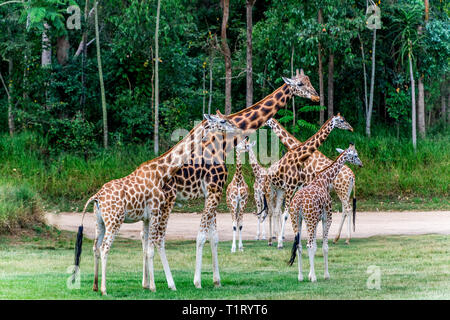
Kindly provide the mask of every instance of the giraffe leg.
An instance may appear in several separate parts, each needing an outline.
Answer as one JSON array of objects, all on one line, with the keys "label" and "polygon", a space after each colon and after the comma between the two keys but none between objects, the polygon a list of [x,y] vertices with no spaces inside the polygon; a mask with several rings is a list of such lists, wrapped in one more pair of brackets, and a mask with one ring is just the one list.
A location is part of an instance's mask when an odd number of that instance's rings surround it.
[{"label": "giraffe leg", "polygon": [[302,220],[302,216],[301,211],[299,215],[298,230],[299,242],[297,247],[298,261],[298,280],[299,282],[303,281],[302,258],[302,247],[301,238]]},{"label": "giraffe leg", "polygon": [[157,246],[158,246],[158,250],[163,267],[168,285],[169,289],[174,290],[175,292],[176,288],[171,272],[166,255],[165,250],[165,243],[164,239],[158,239]]},{"label": "giraffe leg", "polygon": [[142,287],[145,289],[149,289],[149,268],[148,270],[149,262],[149,242],[148,244],[149,236],[149,221],[144,219],[143,224],[143,228],[141,232],[141,237],[143,252],[143,272]]},{"label": "giraffe leg", "polygon": [[257,216],[257,230],[255,240],[260,240],[261,234],[261,218],[263,207],[261,199],[261,196],[259,192],[255,192],[254,196],[255,200],[256,207],[257,213],[256,211],[257,215],[259,213],[261,215]]},{"label": "giraffe leg", "polygon": [[324,279],[329,279],[330,277],[328,270],[328,249],[329,251],[328,242],[328,234],[330,226],[331,226],[332,216],[331,210],[327,212],[324,212],[322,220],[323,238],[323,242],[322,246],[324,261]]},{"label": "giraffe leg", "polygon": [[315,222],[307,222],[308,238],[307,248],[308,252],[309,259],[310,265],[310,271],[308,277],[308,279],[312,282],[316,282],[317,280],[315,273],[314,264],[314,259],[317,248],[316,237],[316,233],[317,221],[313,221]]},{"label": "giraffe leg", "polygon": [[[106,224],[106,230],[103,242],[101,246],[101,254],[102,268],[101,291],[102,295],[107,295],[106,286],[106,277],[107,261],[108,255],[115,237],[118,232],[123,221],[123,216],[118,223],[111,224],[113,223]],[[113,216],[117,216],[115,213]]]},{"label": "giraffe leg", "polygon": [[243,225],[242,212],[239,217],[238,224],[239,234],[239,238],[238,247],[239,251],[243,251],[244,247],[243,249],[242,236],[242,231]]},{"label": "giraffe leg", "polygon": [[339,226],[337,234],[333,242],[333,243],[337,243],[340,238],[340,236],[343,225],[346,218],[346,213],[344,205],[343,204],[343,209],[341,221]]},{"label": "giraffe leg", "polygon": [[[285,193],[285,207],[283,215],[281,221],[281,228],[278,239],[278,249],[284,248],[283,247],[283,240],[285,229],[286,223],[289,213],[289,208],[292,197],[294,192],[288,189]],[[294,225],[294,219],[296,219],[297,218],[293,215],[289,215],[291,216],[292,225]]]},{"label": "giraffe leg", "polygon": [[96,232],[93,249],[94,255],[94,278],[93,291],[98,291],[98,276],[99,262],[101,253],[100,252],[100,248],[102,244],[105,233],[105,225],[100,213],[98,212],[97,211]]},{"label": "giraffe leg", "polygon": [[236,238],[237,226],[237,222],[235,219],[232,224],[233,231],[232,242],[231,251],[232,253],[236,252]]},{"label": "giraffe leg", "polygon": [[213,274],[213,278],[214,286],[216,287],[220,287],[221,285],[219,269],[218,254],[218,241],[219,243],[218,233],[216,227],[216,219],[215,216],[211,222],[209,230],[209,236],[211,248],[212,260]]},{"label": "giraffe leg", "polygon": [[[205,208],[204,212],[202,216],[200,229],[197,235],[196,244],[196,266],[194,276],[194,284],[196,288],[201,288],[201,277],[202,257],[203,249],[206,239],[207,231],[212,237],[213,242],[218,242],[218,235],[216,230],[210,232],[210,225],[213,221],[215,227],[215,222],[216,208],[220,200],[221,194],[221,190],[215,190],[211,188],[208,188],[208,196],[206,200]],[[217,245],[216,245],[212,252],[213,258],[213,262],[218,261],[217,254]],[[216,278],[219,283],[216,284],[220,286],[220,278],[218,270],[218,262],[216,266],[217,270]]]}]

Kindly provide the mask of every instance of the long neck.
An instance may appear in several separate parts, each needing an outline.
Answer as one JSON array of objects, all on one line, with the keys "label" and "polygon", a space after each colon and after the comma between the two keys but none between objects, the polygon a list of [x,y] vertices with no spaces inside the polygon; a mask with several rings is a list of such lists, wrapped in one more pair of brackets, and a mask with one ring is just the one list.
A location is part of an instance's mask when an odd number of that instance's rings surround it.
[{"label": "long neck", "polygon": [[293,149],[299,146],[302,143],[291,134],[276,120],[272,118],[267,122],[269,126],[278,137],[283,145],[289,150]]},{"label": "long neck", "polygon": [[326,168],[319,172],[317,176],[319,178],[323,179],[326,183],[327,185],[331,183],[339,173],[344,165],[346,161],[346,151],[342,153],[341,153],[335,161]]},{"label": "long neck", "polygon": [[281,107],[285,106],[288,100],[293,96],[290,88],[286,83],[279,88],[260,101],[251,106],[236,113],[229,115],[228,119],[232,121],[237,127],[245,132],[246,131],[256,130],[265,124],[265,122],[276,114]]},{"label": "long neck", "polygon": [[241,152],[237,150],[236,151],[236,164],[235,179],[241,180],[243,179],[242,170]]},{"label": "long neck", "polygon": [[300,161],[304,161],[310,157],[320,146],[327,138],[333,129],[334,127],[333,121],[329,118],[324,124],[319,131],[298,147],[293,150],[297,154]]},{"label": "long neck", "polygon": [[254,175],[256,176],[259,171],[261,168],[261,167],[258,162],[256,156],[251,148],[250,147],[249,154],[249,159]]}]

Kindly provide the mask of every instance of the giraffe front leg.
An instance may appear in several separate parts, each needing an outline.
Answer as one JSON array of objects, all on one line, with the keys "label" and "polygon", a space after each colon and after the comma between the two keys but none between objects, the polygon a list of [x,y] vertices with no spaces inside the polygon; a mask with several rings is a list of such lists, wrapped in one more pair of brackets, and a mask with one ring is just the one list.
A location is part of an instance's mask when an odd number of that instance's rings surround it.
[{"label": "giraffe front leg", "polygon": [[345,211],[348,218],[347,223],[347,238],[345,242],[348,245],[350,243],[351,233],[352,215],[352,210],[348,201],[345,206]]},{"label": "giraffe front leg", "polygon": [[324,260],[324,279],[326,280],[330,278],[330,276],[328,270],[328,249],[329,251],[328,242],[328,235],[329,229],[331,225],[332,217],[331,211],[327,212],[324,212],[322,220],[323,237],[323,241],[322,248]]},{"label": "giraffe front leg", "polygon": [[218,241],[219,243],[218,233],[216,229],[216,218],[214,217],[210,224],[209,233],[211,249],[212,256],[213,276],[213,282],[215,287],[217,288],[221,286],[220,274],[219,272],[218,251]]},{"label": "giraffe front leg", "polygon": [[233,231],[232,240],[231,252],[234,253],[236,252],[236,237],[237,227],[237,223],[235,219],[232,224]]},{"label": "giraffe front leg", "polygon": [[302,220],[301,211],[299,215],[298,230],[298,234],[299,240],[297,249],[298,259],[298,280],[299,282],[303,281],[302,259],[302,247],[301,236],[302,224]]},{"label": "giraffe front leg", "polygon": [[167,285],[168,283],[168,288],[174,291],[176,291],[176,287],[173,279],[168,261],[166,256],[165,247],[165,241],[162,239],[158,239],[157,244],[160,257],[166,277]]},{"label": "giraffe front leg", "polygon": [[340,238],[340,236],[344,222],[346,218],[346,215],[345,208],[343,205],[343,211],[341,220],[338,230],[337,234],[333,242],[334,243],[336,244]]},{"label": "giraffe front leg", "polygon": [[[289,213],[289,208],[291,200],[293,195],[293,191],[289,190],[285,192],[285,207],[283,215],[281,219],[281,228],[278,239],[278,249],[282,249],[283,247],[283,241],[285,229],[286,224]],[[294,219],[295,219],[294,215],[290,214],[291,218],[292,224],[294,224]],[[281,212],[281,208],[280,206],[280,210]]]},{"label": "giraffe front leg", "polygon": [[241,250],[241,253],[244,249],[242,240],[242,236],[243,220],[241,216],[240,218],[237,225],[238,225],[239,233],[239,237],[238,248],[240,252]]}]

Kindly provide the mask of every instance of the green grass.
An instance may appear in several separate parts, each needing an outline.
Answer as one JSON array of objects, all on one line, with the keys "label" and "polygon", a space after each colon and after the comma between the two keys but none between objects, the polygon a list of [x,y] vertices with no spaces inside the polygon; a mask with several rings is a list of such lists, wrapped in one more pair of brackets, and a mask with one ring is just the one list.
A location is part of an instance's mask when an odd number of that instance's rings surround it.
[{"label": "green grass", "polygon": [[[292,267],[287,265],[290,249],[279,250],[267,246],[265,241],[244,241],[245,252],[231,254],[229,241],[219,243],[219,258],[222,288],[213,288],[210,247],[205,244],[202,277],[203,290],[196,289],[192,283],[195,264],[195,241],[167,241],[167,254],[177,288],[174,293],[168,289],[158,255],[155,255],[155,274],[157,291],[154,293],[141,289],[142,265],[142,251],[140,242],[120,238],[115,241],[108,260],[108,297],[92,291],[93,272],[92,241],[85,239],[83,243],[81,288],[73,290],[66,289],[67,269],[73,262],[73,244],[76,234],[46,229],[19,236],[0,237],[0,299],[300,299],[450,299],[450,236],[440,235],[374,237],[366,239],[353,239],[351,245],[347,246],[342,242],[336,245],[330,244],[329,261],[330,280],[323,280],[323,260],[320,240],[316,257],[317,284],[306,281],[298,283],[296,262]],[[381,268],[381,290],[368,290],[366,284],[369,275],[367,270],[372,264]],[[305,279],[309,270],[308,260],[304,249],[303,260]]]}]

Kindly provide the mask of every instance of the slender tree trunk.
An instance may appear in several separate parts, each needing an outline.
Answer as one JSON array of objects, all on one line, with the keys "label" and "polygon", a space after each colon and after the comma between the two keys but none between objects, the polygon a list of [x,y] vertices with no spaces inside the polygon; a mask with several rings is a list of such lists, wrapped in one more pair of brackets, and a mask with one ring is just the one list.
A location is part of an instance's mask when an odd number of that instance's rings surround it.
[{"label": "slender tree trunk", "polygon": [[330,51],[328,69],[328,118],[331,118],[334,114],[334,53]]},{"label": "slender tree trunk", "polygon": [[424,78],[422,74],[418,79],[418,95],[417,112],[418,128],[419,134],[422,139],[425,138],[425,111],[424,84]]},{"label": "slender tree trunk", "polygon": [[[322,48],[320,42],[318,44],[318,60],[319,88],[319,95],[320,101],[319,103],[322,108],[325,105],[324,88],[323,74],[322,55]],[[321,24],[323,23],[323,16],[322,9],[319,9],[318,14],[318,23]],[[321,125],[324,123],[324,110],[320,110],[320,117],[319,121]]]},{"label": "slender tree trunk", "polygon": [[107,115],[106,102],[103,75],[101,58],[100,45],[99,34],[98,11],[98,2],[95,2],[95,34],[96,38],[97,58],[99,78],[101,94],[101,99],[103,118],[103,139],[104,149],[108,148],[108,132]]},{"label": "slender tree trunk", "polygon": [[246,3],[247,28],[247,61],[246,84],[246,106],[248,107],[253,104],[253,80],[252,57],[252,30],[253,26],[252,17],[252,11],[255,0],[247,0]]},{"label": "slender tree trunk", "polygon": [[[11,137],[13,136],[15,131],[13,110],[12,99],[10,92],[6,83],[2,75],[0,69],[0,80],[4,88],[7,95],[8,101],[8,109],[7,113],[8,121],[9,133]],[[10,77],[11,77],[12,64],[11,60],[9,63]]]},{"label": "slender tree trunk", "polygon": [[447,98],[446,91],[446,82],[444,77],[444,80],[441,86],[441,91],[440,89],[441,97],[441,118],[443,119],[445,126],[447,123],[447,106],[446,102]]},{"label": "slender tree trunk", "polygon": [[82,93],[80,101],[80,103],[82,111],[83,119],[85,116],[85,103],[86,99],[85,76],[85,71],[87,52],[87,47],[88,25],[88,20],[89,4],[89,0],[86,0],[85,4],[84,13],[83,33],[82,38],[82,58],[81,77]]},{"label": "slender tree trunk", "polygon": [[223,11],[223,17],[221,29],[221,36],[222,48],[224,56],[225,62],[225,74],[226,72],[225,79],[225,114],[231,114],[231,81],[232,77],[231,60],[231,52],[227,43],[227,34],[226,34],[229,15],[229,0],[221,0],[221,3]]},{"label": "slender tree trunk", "polygon": [[363,43],[361,37],[360,39],[360,35],[358,33],[358,37],[360,41],[361,45],[362,60],[363,68],[364,86],[364,106],[365,114],[369,113],[368,112],[368,105],[367,86],[367,75],[365,61],[365,56]]},{"label": "slender tree trunk", "polygon": [[70,46],[70,45],[69,41],[66,36],[62,36],[57,38],[57,58],[58,62],[60,65],[64,65],[67,63]]},{"label": "slender tree trunk", "polygon": [[158,0],[157,5],[156,27],[155,30],[155,114],[154,137],[154,151],[155,155],[159,155],[159,33],[160,11],[160,0]]},{"label": "slender tree trunk", "polygon": [[211,114],[212,97],[213,91],[212,93],[213,87],[213,63],[214,59],[213,55],[213,51],[212,51],[209,58],[210,62],[209,63],[209,93],[208,110],[208,114]]},{"label": "slender tree trunk", "polygon": [[44,25],[44,29],[42,33],[42,49],[41,62],[41,66],[45,68],[51,66],[51,42],[48,33],[50,27],[45,21]]},{"label": "slender tree trunk", "polygon": [[417,143],[416,132],[416,111],[415,90],[415,83],[414,79],[412,61],[410,53],[408,55],[409,62],[411,89],[411,93],[412,113],[412,142],[414,150],[416,150]]},{"label": "slender tree trunk", "polygon": [[[294,61],[294,55],[295,49],[294,44],[292,44],[291,57],[291,78],[295,77],[294,76],[294,69],[293,65]],[[293,125],[295,128],[296,121],[295,104],[295,99],[293,95],[292,98],[292,103],[293,121]]]},{"label": "slender tree trunk", "polygon": [[205,68],[203,68],[202,73],[203,73],[202,80],[202,114],[205,114],[206,104],[206,72]]},{"label": "slender tree trunk", "polygon": [[373,31],[373,35],[372,56],[372,65],[371,80],[370,87],[369,106],[366,115],[366,134],[369,138],[370,137],[371,133],[371,121],[373,106],[374,89],[375,75],[375,62],[376,40],[376,29],[374,29]]}]

